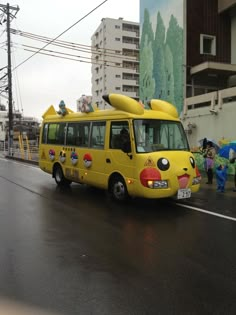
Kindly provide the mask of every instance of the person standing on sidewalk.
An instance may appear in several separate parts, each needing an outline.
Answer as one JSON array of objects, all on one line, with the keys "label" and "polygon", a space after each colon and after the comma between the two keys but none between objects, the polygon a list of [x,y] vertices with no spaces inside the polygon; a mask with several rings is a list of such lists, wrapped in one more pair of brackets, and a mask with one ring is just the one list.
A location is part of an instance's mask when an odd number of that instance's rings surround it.
[{"label": "person standing on sidewalk", "polygon": [[204,161],[204,166],[207,176],[207,184],[212,184],[213,182],[213,173],[214,163],[216,152],[212,142],[207,140],[206,147],[203,152],[203,156],[205,160]]},{"label": "person standing on sidewalk", "polygon": [[217,192],[224,192],[225,190],[225,185],[227,178],[227,173],[228,165],[220,165],[216,167],[216,176],[217,188]]}]

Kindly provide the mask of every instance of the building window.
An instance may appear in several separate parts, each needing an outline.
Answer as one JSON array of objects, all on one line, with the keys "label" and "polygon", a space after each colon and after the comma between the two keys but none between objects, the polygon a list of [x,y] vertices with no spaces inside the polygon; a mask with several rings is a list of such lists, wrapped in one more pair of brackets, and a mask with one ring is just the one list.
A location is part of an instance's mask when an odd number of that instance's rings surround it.
[{"label": "building window", "polygon": [[216,37],[211,35],[200,34],[200,54],[216,55]]},{"label": "building window", "polygon": [[120,75],[115,75],[116,78],[120,78],[122,76]]},{"label": "building window", "polygon": [[119,25],[115,25],[116,30],[117,29],[120,29],[120,26]]},{"label": "building window", "polygon": [[118,87],[115,87],[115,90],[120,90],[122,88]]},{"label": "building window", "polygon": [[115,41],[120,41],[122,39],[118,38],[115,38]]}]

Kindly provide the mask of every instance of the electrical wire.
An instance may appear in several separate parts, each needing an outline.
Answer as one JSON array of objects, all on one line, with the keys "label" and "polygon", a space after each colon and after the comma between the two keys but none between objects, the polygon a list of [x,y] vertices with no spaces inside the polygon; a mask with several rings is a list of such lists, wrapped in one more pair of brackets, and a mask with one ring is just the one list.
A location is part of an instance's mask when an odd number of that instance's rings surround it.
[{"label": "electrical wire", "polygon": [[[51,44],[53,45],[65,48],[70,49],[81,51],[89,53],[93,53],[97,54],[102,52],[104,56],[110,56],[118,58],[124,59],[124,55],[125,56],[127,60],[134,60],[132,59],[138,56],[136,55],[130,55],[117,53],[118,50],[110,49],[106,47],[106,48],[99,47],[86,45],[73,42],[64,41],[60,40],[56,40]],[[29,39],[48,43],[47,42],[51,41],[51,39],[47,37],[43,36],[25,32],[13,29],[11,29],[11,33],[15,35],[19,35]]]},{"label": "electrical wire", "polygon": [[72,28],[88,16],[100,7],[106,2],[109,0],[105,0],[97,6],[86,14],[76,22],[69,27],[64,31],[57,36],[48,43],[42,47],[42,48],[35,52],[30,56],[23,61],[14,68],[13,68],[12,72],[13,71],[19,67],[34,56],[38,53],[43,49],[45,48],[54,41],[56,40]]},{"label": "electrical wire", "polygon": [[[15,83],[16,99],[18,107],[18,111],[19,110],[23,112],[22,100],[20,90],[20,86],[18,77],[18,73],[16,69],[13,74],[14,74]],[[13,54],[13,62],[15,66],[16,63],[15,54],[13,51],[12,56]]]},{"label": "electrical wire", "polygon": [[[99,54],[99,57],[104,59],[102,59],[103,62],[114,63],[114,64],[124,61],[136,63],[138,64],[137,56],[130,57],[130,58],[126,56],[125,57],[121,57],[125,55],[110,54],[104,53],[98,53],[96,50],[96,57]],[[68,47],[60,44],[54,43],[51,44],[53,45],[64,49],[68,49],[73,51],[77,51],[81,52],[85,54],[90,54],[91,56],[91,50],[75,49],[77,48]],[[32,46],[21,44],[24,47],[33,48],[39,50],[38,46],[37,48]],[[76,56],[86,59],[91,59],[91,58],[91,57],[80,56]],[[45,49],[41,48],[41,50],[45,51]],[[92,56],[95,55],[95,53],[92,53]],[[95,59],[96,58],[92,58],[93,59]],[[51,51],[54,52],[56,51]],[[56,52],[59,53],[61,52]]]},{"label": "electrical wire", "polygon": [[[41,51],[37,53],[48,56],[55,57],[63,59],[75,61],[89,64],[98,65],[103,65],[107,67],[110,67],[123,69],[123,67],[119,66],[115,66],[106,64],[106,63],[104,64],[95,62],[91,62],[78,59],[70,58],[71,57],[66,57],[55,55],[51,53],[41,52]],[[34,50],[30,49],[24,49],[25,51],[34,52]],[[130,68],[128,68],[128,69],[132,69]],[[126,68],[127,70],[127,66]]]},{"label": "electrical wire", "polygon": [[[67,56],[79,58],[83,59],[87,59],[97,61],[97,59],[95,58],[88,57],[77,55],[67,53],[63,52],[56,51],[54,50],[42,49],[42,51],[51,53],[55,53]],[[104,63],[108,63],[117,64],[117,61],[105,60],[99,60],[102,64]],[[28,46],[30,45],[25,45],[23,44],[22,46],[27,48],[34,49],[38,50],[38,47]],[[99,65],[99,62],[98,63]]]},{"label": "electrical wire", "polygon": [[[120,60],[104,59],[104,57],[102,54],[103,59],[94,58],[71,54],[59,51],[51,50],[42,48],[41,51],[48,53],[60,54],[61,55],[79,58],[84,59],[92,60],[94,64],[105,65],[113,64],[116,65],[117,68],[122,68],[122,67],[118,65],[121,65],[121,61]],[[13,44],[18,46],[18,48],[24,47],[22,48],[27,51],[34,52],[38,51],[39,49],[38,47],[22,44],[15,43]],[[129,60],[123,58],[122,61],[126,61],[131,63],[130,64],[131,66],[125,68],[135,69],[135,65],[139,64],[137,63],[139,62],[135,59],[127,59]]]},{"label": "electrical wire", "polygon": [[[97,61],[86,61],[77,58],[83,58],[81,56],[77,56],[75,55],[58,52],[50,50],[41,50],[41,51],[37,53],[47,56],[56,57],[62,59],[70,60],[80,62],[96,65],[102,65],[106,67],[110,67],[114,68],[123,69],[135,70],[136,68],[134,64],[132,67],[128,66],[125,67],[116,65],[112,65],[110,64],[106,61],[100,60],[99,62]],[[20,48],[22,49],[29,52],[34,52],[36,51],[32,48]],[[66,56],[60,56],[54,54],[64,55]],[[90,60],[91,60],[91,58],[83,57]],[[72,57],[78,57],[76,58],[78,59],[72,58],[70,57]],[[67,56],[71,56],[69,57],[65,57]],[[26,44],[25,46],[27,46]],[[36,47],[35,49],[37,49]],[[117,64],[116,62],[115,64]]]}]

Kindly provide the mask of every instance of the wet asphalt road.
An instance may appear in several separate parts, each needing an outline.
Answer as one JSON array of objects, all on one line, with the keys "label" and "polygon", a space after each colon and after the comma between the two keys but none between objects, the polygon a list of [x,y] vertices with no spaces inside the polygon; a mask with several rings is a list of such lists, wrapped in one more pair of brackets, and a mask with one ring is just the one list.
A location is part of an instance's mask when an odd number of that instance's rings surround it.
[{"label": "wet asphalt road", "polygon": [[35,167],[0,158],[0,298],[45,310],[53,311],[57,314],[108,315],[189,314],[236,314],[236,227],[234,203],[234,195],[217,195],[213,188],[208,187],[184,204],[228,215],[229,219],[219,217],[178,206],[174,202],[134,200],[123,206],[112,202],[103,191],[74,184],[68,189],[59,189],[52,178]]}]

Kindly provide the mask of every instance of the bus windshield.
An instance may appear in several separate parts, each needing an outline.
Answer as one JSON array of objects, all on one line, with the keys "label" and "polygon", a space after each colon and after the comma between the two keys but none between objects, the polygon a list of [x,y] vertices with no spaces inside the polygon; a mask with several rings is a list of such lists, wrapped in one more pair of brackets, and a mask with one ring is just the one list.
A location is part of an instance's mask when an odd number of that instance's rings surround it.
[{"label": "bus windshield", "polygon": [[163,120],[149,119],[141,120],[143,119],[134,120],[134,129],[136,148],[137,153],[152,152],[164,150],[184,150],[189,151],[189,147],[188,143],[187,138],[182,125],[180,122],[174,121]]}]

